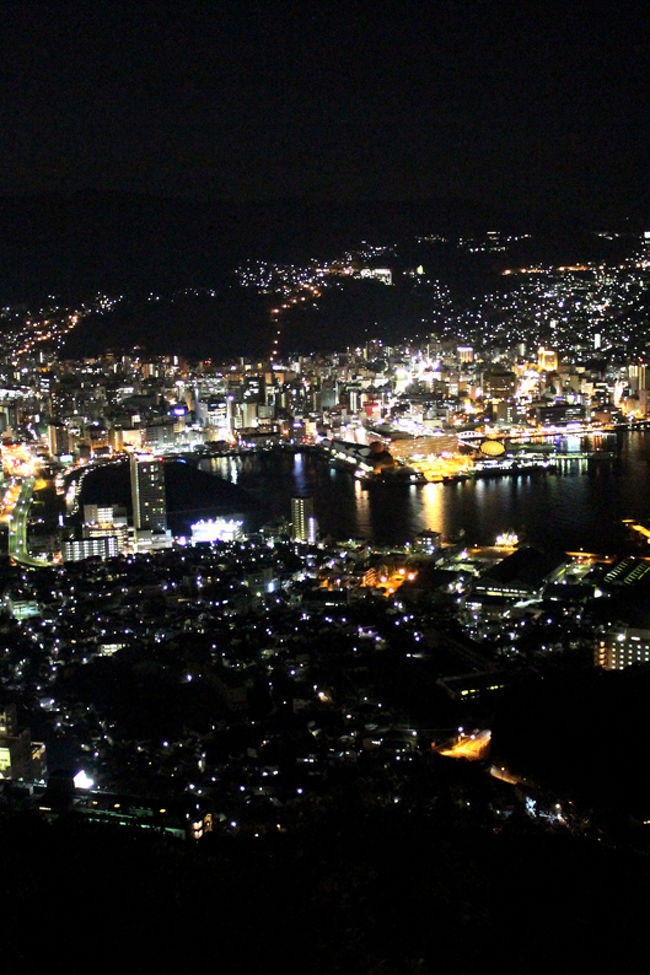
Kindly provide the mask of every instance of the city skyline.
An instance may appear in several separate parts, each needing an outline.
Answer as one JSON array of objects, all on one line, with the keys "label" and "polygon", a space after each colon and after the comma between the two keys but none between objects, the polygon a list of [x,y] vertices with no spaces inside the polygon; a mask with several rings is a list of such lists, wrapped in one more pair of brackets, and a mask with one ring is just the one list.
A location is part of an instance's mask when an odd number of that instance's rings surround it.
[{"label": "city skyline", "polygon": [[54,4],[7,0],[0,7],[0,122],[0,769],[4,954],[12,962],[96,957],[166,969],[217,960],[224,970],[419,975],[476,968],[496,946],[516,971],[531,965],[637,964],[648,906],[647,704],[650,697],[650,244],[646,56],[650,19],[638,5],[540,6],[483,0],[201,3],[196,0]]},{"label": "city skyline", "polygon": [[[515,910],[510,873],[487,916],[483,891],[502,882],[505,855],[539,895],[532,929],[523,915],[508,945],[525,963],[540,920],[554,925],[560,878],[575,861],[596,871],[580,895],[590,911],[605,902],[609,930],[625,932],[630,917],[613,918],[606,895],[619,874],[644,908],[649,793],[643,773],[650,634],[647,488],[650,414],[646,298],[649,247],[643,234],[599,231],[588,236],[599,257],[547,262],[536,235],[493,230],[469,234],[423,233],[396,244],[354,243],[326,261],[233,260],[230,288],[262,310],[261,356],[185,356],[192,300],[209,304],[220,328],[225,320],[220,287],[146,292],[136,300],[121,291],[86,292],[71,303],[50,293],[0,309],[0,544],[0,825],[16,858],[3,875],[12,888],[5,944],[16,943],[35,891],[45,906],[28,951],[53,927],[71,923],[70,900],[47,895],[62,884],[51,858],[76,865],[82,846],[95,866],[74,884],[91,903],[85,932],[119,946],[123,900],[147,937],[147,961],[157,949],[161,912],[170,909],[164,956],[187,959],[188,936],[204,903],[211,944],[191,939],[202,961],[213,952],[216,897],[237,913],[250,937],[251,897],[260,896],[260,911],[285,969],[288,949],[302,972],[322,972],[321,958],[340,957],[343,971],[417,955],[420,972],[484,949],[485,939]],[[136,346],[138,301],[160,322],[164,305],[180,308],[181,328],[166,352]],[[313,323],[326,323],[361,298],[359,344],[349,328],[329,334],[333,351],[313,347]],[[70,340],[92,331],[104,321],[93,355],[72,356]],[[241,957],[242,927],[229,922],[218,950]],[[454,277],[480,261],[484,288],[455,288]],[[377,335],[378,322],[401,308],[390,342]],[[629,739],[623,756],[611,724],[624,714]],[[457,924],[435,923],[458,889]],[[394,906],[396,864],[403,870],[408,897]],[[173,530],[158,533],[146,508],[167,514]],[[300,919],[298,935],[285,938],[287,904]],[[121,348],[109,323],[118,311],[124,323]],[[239,351],[245,332],[235,317],[232,338]],[[573,925],[574,881],[563,914]],[[314,937],[323,940],[317,965],[311,966]],[[269,915],[268,890],[284,891]],[[364,924],[350,923],[349,906],[363,912]],[[424,850],[432,860],[413,881]],[[330,905],[346,906],[342,927]],[[477,940],[476,915],[488,919]]]}]

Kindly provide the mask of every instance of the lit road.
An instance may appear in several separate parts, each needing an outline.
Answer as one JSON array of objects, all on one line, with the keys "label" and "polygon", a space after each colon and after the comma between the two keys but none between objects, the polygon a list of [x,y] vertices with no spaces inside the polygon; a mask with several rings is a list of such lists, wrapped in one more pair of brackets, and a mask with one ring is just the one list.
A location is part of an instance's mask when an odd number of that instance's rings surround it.
[{"label": "lit road", "polygon": [[520,779],[503,766],[499,766],[491,765],[489,771],[490,775],[506,783],[515,785],[519,783]]},{"label": "lit road", "polygon": [[491,731],[487,729],[470,735],[460,734],[455,743],[446,747],[437,749],[441,755],[457,758],[463,758],[473,761],[479,760],[485,757],[491,741]]},{"label": "lit road", "polygon": [[277,356],[279,351],[278,347],[281,334],[280,321],[282,315],[287,310],[301,302],[320,297],[321,291],[315,286],[310,283],[303,283],[294,287],[294,294],[290,297],[287,296],[287,300],[277,307],[273,308],[270,313],[271,321],[276,328],[273,340],[270,356],[272,363]]},{"label": "lit road", "polygon": [[12,478],[8,485],[2,498],[0,510],[0,521],[8,523],[20,494],[21,488],[21,482]]},{"label": "lit road", "polygon": [[8,554],[13,560],[22,564],[34,567],[40,567],[44,566],[44,560],[33,558],[29,553],[27,545],[27,525],[35,481],[35,477],[26,477],[20,485],[20,490],[9,519]]}]

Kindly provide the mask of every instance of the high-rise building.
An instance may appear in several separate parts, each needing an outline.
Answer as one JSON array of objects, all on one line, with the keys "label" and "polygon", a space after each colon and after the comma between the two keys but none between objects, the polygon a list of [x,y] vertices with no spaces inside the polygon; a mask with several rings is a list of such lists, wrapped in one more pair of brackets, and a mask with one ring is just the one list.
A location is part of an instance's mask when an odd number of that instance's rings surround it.
[{"label": "high-rise building", "polygon": [[58,421],[50,421],[47,426],[47,433],[48,447],[49,451],[52,456],[61,456],[69,453],[71,444],[69,431],[64,424]]},{"label": "high-rise building", "polygon": [[213,395],[203,400],[197,397],[196,404],[196,416],[199,423],[205,428],[214,432],[214,436],[209,439],[222,440],[227,440],[231,438],[233,425],[233,406],[234,396],[225,392],[219,395]]},{"label": "high-rise building", "polygon": [[155,460],[132,455],[130,462],[130,475],[133,512],[133,522],[136,532],[141,531],[163,532],[167,529],[166,510],[166,501],[163,462],[159,460]]},{"label": "high-rise building", "polygon": [[315,543],[316,539],[316,520],[314,514],[313,497],[293,497],[291,500],[291,536],[293,540],[304,542]]}]

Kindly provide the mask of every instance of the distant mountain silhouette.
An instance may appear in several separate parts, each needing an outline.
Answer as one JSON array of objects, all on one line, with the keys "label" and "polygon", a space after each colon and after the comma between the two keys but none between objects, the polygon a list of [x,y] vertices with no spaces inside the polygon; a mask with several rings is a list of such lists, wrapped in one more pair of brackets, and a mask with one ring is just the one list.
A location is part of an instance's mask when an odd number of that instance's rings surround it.
[{"label": "distant mountain silhouette", "polygon": [[221,287],[212,296],[206,293],[192,294],[166,294],[158,300],[130,299],[123,301],[107,314],[93,315],[83,321],[83,325],[69,334],[65,344],[65,356],[74,359],[95,355],[109,350],[119,354],[138,346],[145,355],[176,354],[192,359],[233,359],[243,355],[261,356],[269,352],[272,336],[267,302],[263,297],[242,289]]},{"label": "distant mountain silhouette", "polygon": [[477,202],[442,198],[408,202],[369,200],[354,203],[311,200],[300,198],[263,203],[174,199],[88,190],[76,193],[4,198],[0,202],[0,298],[5,301],[21,301],[50,292],[66,297],[84,295],[92,290],[127,291],[221,284],[228,270],[247,257],[289,261],[331,257],[365,239],[389,244],[410,236],[437,233],[474,233],[489,229],[538,232],[550,236],[585,229],[571,220],[563,227],[535,212],[499,212]]}]

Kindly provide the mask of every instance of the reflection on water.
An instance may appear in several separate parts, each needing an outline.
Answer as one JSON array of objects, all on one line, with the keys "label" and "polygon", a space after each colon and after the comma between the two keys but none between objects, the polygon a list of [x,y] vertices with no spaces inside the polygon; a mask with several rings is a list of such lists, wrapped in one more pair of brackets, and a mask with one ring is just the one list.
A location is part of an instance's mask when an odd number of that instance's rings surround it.
[{"label": "reflection on water", "polygon": [[[370,537],[372,533],[370,518],[368,493],[359,480],[354,480],[354,494],[356,521],[358,527],[353,536]],[[333,470],[331,472],[332,476],[339,473]]]},{"label": "reflection on water", "polygon": [[452,485],[444,485],[441,483],[428,483],[420,489],[420,499],[422,506],[422,512],[427,524],[427,530],[442,532],[444,521],[444,495],[445,489]]},{"label": "reflection on water", "polygon": [[293,474],[296,487],[296,495],[309,494],[309,485],[305,470],[304,459],[304,455],[300,453],[294,454],[294,465]]},{"label": "reflection on water", "polygon": [[234,484],[238,484],[241,467],[240,458],[232,457],[223,457],[200,461],[199,468],[214,474]]},{"label": "reflection on water", "polygon": [[445,538],[453,538],[463,531],[469,543],[490,544],[498,533],[513,529],[529,543],[566,549],[617,550],[624,540],[621,518],[650,519],[650,433],[636,431],[602,439],[597,449],[617,447],[616,456],[611,460],[567,461],[561,471],[528,473],[507,477],[422,486],[378,484],[366,489],[348,473],[331,470],[322,459],[309,455],[265,454],[231,458],[216,458],[206,463],[214,473],[243,487],[258,499],[264,512],[261,520],[289,515],[291,495],[313,494],[316,514],[322,533],[339,538],[352,537],[371,538],[379,542],[404,542],[426,529],[441,532]]}]

